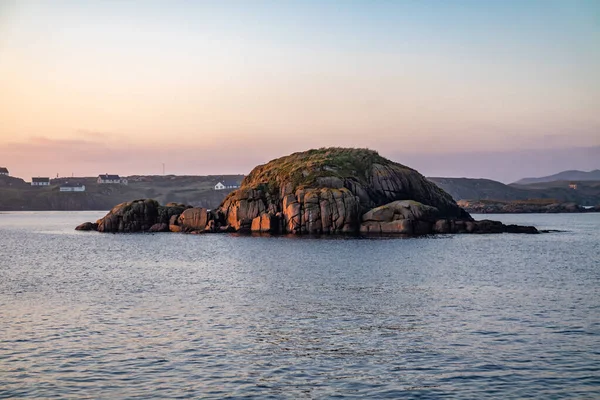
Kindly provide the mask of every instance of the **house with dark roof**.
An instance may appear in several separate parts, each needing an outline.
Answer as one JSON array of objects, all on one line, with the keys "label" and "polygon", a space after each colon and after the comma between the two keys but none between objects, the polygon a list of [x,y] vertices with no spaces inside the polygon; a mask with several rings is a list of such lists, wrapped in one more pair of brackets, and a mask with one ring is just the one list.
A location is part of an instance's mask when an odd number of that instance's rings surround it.
[{"label": "house with dark roof", "polygon": [[85,187],[86,186],[81,183],[77,182],[66,182],[60,186],[59,191],[62,192],[83,192],[85,191]]},{"label": "house with dark roof", "polygon": [[106,174],[102,174],[104,175],[99,175],[97,181],[98,184],[122,184],[127,185],[127,179],[123,178],[122,178],[118,175]]},{"label": "house with dark roof", "polygon": [[49,186],[50,184],[50,178],[48,177],[32,177],[31,186]]},{"label": "house with dark roof", "polygon": [[3,175],[8,176],[9,174],[9,172],[7,168],[5,167],[0,167],[0,175]]},{"label": "house with dark roof", "polygon": [[240,182],[224,180],[225,181],[220,181],[215,185],[214,190],[215,190],[236,189],[240,187]]}]

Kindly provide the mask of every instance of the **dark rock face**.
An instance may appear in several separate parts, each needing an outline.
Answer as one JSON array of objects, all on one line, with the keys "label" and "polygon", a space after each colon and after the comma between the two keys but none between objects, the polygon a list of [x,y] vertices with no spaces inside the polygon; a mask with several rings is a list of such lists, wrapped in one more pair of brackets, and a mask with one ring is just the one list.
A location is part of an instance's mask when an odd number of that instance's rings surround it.
[{"label": "dark rock face", "polygon": [[149,232],[167,232],[169,231],[169,227],[168,224],[162,223],[156,223],[150,227]]},{"label": "dark rock face", "polygon": [[522,226],[516,225],[510,224],[512,225],[507,225],[506,228],[505,232],[510,233],[520,233],[535,234],[540,233],[535,227],[531,226]]},{"label": "dark rock face", "polygon": [[116,206],[103,218],[98,221],[98,232],[141,232],[148,231],[157,221],[159,213],[159,203],[153,200],[137,200],[135,201],[122,203]]},{"label": "dark rock face", "polygon": [[257,167],[245,178],[241,188],[231,193],[215,211],[178,204],[168,204],[163,207],[153,200],[138,200],[118,205],[97,223],[99,232],[134,232],[163,231],[196,233],[207,232],[244,232],[308,234],[332,234],[345,233],[422,235],[436,233],[465,233],[538,232],[532,227],[508,227],[497,221],[476,221],[446,193],[414,170],[388,160],[369,150],[329,148],[292,154]]},{"label": "dark rock face", "polygon": [[252,220],[251,229],[252,232],[269,233],[277,233],[282,231],[283,227],[281,226],[282,216],[280,212],[278,215],[274,215],[263,213],[257,217]]},{"label": "dark rock face", "polygon": [[97,221],[97,230],[100,232],[119,232],[123,233],[144,232],[156,232],[165,231],[165,224],[168,228],[171,218],[178,218],[181,213],[189,207],[179,204],[170,203],[163,207],[153,199],[143,199],[122,203],[116,206],[103,218]]}]

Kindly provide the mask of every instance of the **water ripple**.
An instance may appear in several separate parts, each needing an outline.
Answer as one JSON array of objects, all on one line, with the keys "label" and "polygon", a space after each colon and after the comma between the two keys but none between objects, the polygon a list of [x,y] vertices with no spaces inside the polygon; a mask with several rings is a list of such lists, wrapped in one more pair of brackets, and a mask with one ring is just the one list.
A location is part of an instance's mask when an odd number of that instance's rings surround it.
[{"label": "water ripple", "polygon": [[0,398],[346,398],[600,398],[600,214],[502,216],[509,222],[569,231],[543,235],[451,236],[397,240],[327,240],[211,235],[104,235],[72,231],[77,222],[96,219],[101,213],[7,213],[0,216]]}]

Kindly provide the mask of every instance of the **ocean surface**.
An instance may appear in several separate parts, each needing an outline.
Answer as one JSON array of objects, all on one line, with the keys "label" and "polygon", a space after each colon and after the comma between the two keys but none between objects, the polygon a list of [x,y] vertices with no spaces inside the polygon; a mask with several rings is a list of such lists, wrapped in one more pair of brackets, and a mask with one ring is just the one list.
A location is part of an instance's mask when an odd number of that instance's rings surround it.
[{"label": "ocean surface", "polygon": [[380,239],[256,237],[224,235],[148,234],[120,235],[73,231],[77,224],[103,216],[97,212],[24,212],[0,214],[0,398],[95,398],[99,399],[200,398],[520,398],[600,398],[600,214],[522,215],[486,215],[492,219],[565,231],[536,235],[452,235],[405,239]]}]

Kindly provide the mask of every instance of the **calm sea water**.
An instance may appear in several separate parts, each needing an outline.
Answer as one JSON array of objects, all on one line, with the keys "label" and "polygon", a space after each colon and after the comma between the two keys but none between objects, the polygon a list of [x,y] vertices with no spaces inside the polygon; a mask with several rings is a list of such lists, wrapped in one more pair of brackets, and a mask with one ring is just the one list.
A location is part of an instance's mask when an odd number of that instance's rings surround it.
[{"label": "calm sea water", "polygon": [[0,213],[0,398],[321,398],[340,397],[389,398],[600,398],[600,214],[552,215],[500,215],[491,217],[505,221],[567,231],[540,235],[455,235],[408,239],[307,239],[169,234],[118,235],[75,232],[72,227],[105,213]]}]

